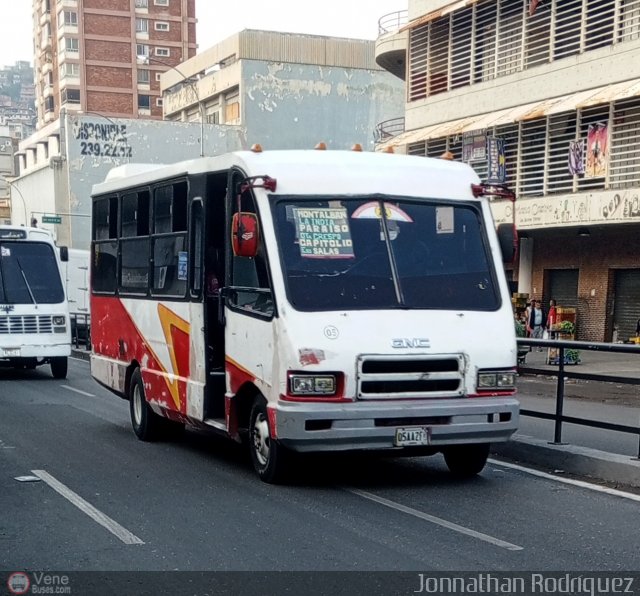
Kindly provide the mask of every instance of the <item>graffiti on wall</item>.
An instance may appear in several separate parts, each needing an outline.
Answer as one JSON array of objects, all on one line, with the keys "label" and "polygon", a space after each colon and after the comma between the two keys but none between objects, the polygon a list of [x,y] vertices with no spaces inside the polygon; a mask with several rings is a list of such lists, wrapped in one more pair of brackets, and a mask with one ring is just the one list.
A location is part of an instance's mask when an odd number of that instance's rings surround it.
[{"label": "graffiti on wall", "polygon": [[128,158],[132,157],[132,147],[128,144],[127,133],[127,124],[95,122],[83,120],[74,122],[72,126],[72,133],[74,137],[79,143],[80,154],[84,156],[118,158]]}]

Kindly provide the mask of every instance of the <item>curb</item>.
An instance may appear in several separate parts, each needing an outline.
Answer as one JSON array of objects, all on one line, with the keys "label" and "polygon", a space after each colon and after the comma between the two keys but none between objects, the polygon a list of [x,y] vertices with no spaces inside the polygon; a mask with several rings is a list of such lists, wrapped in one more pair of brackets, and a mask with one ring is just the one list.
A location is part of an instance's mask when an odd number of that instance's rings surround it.
[{"label": "curb", "polygon": [[555,445],[543,440],[528,436],[515,434],[509,442],[492,445],[492,453],[507,459],[536,465],[554,470],[561,470],[565,472],[632,487],[640,488],[640,460],[629,456],[611,453],[574,445]]},{"label": "curb", "polygon": [[90,359],[91,352],[89,350],[74,348],[72,346],[71,355],[72,357],[84,360],[89,361]]}]

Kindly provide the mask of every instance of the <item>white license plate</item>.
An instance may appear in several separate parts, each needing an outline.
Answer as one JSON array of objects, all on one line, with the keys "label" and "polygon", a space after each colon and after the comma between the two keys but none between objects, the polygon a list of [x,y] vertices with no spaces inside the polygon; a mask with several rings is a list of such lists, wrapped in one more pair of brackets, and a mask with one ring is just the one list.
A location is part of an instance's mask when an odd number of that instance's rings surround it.
[{"label": "white license plate", "polygon": [[2,351],[2,355],[5,357],[19,357],[21,352],[20,348],[4,348]]},{"label": "white license plate", "polygon": [[413,427],[411,428],[397,428],[395,433],[394,444],[396,446],[409,446],[430,445],[430,434],[428,428],[418,427]]}]

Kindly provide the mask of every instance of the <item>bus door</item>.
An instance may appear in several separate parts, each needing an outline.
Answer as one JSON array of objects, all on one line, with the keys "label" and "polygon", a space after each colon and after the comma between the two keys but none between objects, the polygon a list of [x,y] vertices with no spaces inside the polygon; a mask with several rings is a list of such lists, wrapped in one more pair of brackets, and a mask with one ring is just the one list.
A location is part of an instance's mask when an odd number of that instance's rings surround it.
[{"label": "bus door", "polygon": [[[254,383],[265,392],[272,386],[272,369],[274,350],[273,318],[276,314],[264,241],[258,221],[258,214],[252,190],[248,189],[233,197],[230,203],[231,208],[229,228],[232,236],[228,241],[230,253],[228,261],[228,286],[225,290],[225,332],[226,366],[229,388],[232,394],[236,394],[242,385],[247,382]],[[233,229],[242,215],[251,226],[251,219],[255,225],[251,230],[245,229],[243,235],[257,240],[257,244],[244,253],[234,241]],[[236,191],[237,183],[229,186]],[[234,182],[238,182],[239,176],[235,175]]]}]

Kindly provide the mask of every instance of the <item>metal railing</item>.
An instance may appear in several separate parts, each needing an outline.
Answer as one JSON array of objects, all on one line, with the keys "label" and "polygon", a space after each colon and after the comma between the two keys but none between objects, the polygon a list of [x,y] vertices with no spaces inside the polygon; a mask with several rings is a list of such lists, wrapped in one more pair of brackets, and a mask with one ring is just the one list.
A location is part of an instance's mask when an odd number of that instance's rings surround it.
[{"label": "metal railing", "polygon": [[71,328],[71,337],[72,345],[77,349],[83,348],[89,351],[91,350],[90,327],[91,320],[89,314],[78,313],[70,314]]},{"label": "metal railing", "polygon": [[408,11],[406,10],[399,11],[387,14],[381,17],[378,22],[378,29],[379,35],[398,31],[400,28],[408,23]]},{"label": "metal railing", "polygon": [[519,410],[521,415],[528,416],[555,421],[554,436],[553,444],[562,444],[562,426],[564,422],[578,425],[637,435],[639,439],[638,450],[638,456],[640,460],[640,421],[634,426],[589,419],[573,416],[564,415],[565,380],[571,379],[615,383],[619,384],[640,385],[640,374],[636,377],[575,372],[566,369],[568,351],[573,350],[633,354],[640,356],[640,346],[636,345],[604,343],[567,340],[547,339],[517,338],[518,347],[526,346],[542,348],[551,348],[557,351],[557,365],[557,371],[547,368],[538,368],[519,365],[519,373],[548,375],[557,377],[556,394],[556,406],[554,414],[526,409]]},{"label": "metal railing", "polygon": [[383,121],[377,124],[374,131],[374,139],[375,143],[379,143],[394,137],[404,132],[405,128],[405,117],[397,117]]}]

